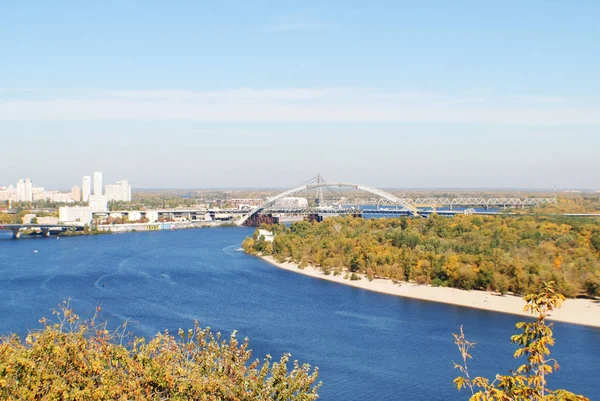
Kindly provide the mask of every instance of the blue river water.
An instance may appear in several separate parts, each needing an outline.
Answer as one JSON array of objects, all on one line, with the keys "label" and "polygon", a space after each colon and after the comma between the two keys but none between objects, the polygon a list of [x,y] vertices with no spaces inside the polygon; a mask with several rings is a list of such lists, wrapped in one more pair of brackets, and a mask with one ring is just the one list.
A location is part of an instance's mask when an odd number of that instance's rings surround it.
[{"label": "blue river water", "polygon": [[[225,334],[237,328],[240,338],[248,337],[256,359],[271,354],[276,360],[285,352],[292,352],[292,358],[319,367],[323,386],[320,391],[322,400],[467,400],[469,394],[453,389],[452,379],[458,374],[451,362],[461,359],[451,337],[462,324],[468,337],[477,343],[470,368],[473,374],[490,376],[519,366],[511,356],[515,349],[509,339],[519,318],[514,316],[378,294],[281,270],[257,258],[234,251],[253,230],[249,228],[213,228],[205,229],[74,237],[11,240],[8,232],[0,232],[0,333],[24,334],[27,330],[40,328],[38,321],[42,316],[51,317],[51,310],[64,299],[71,298],[73,306],[82,317],[91,316],[96,306],[100,304],[106,317],[117,324],[126,319],[138,335],[151,336],[160,331],[192,327],[194,319]],[[600,400],[600,388],[596,385],[600,374],[600,330],[576,325],[555,324],[557,344],[552,351],[562,368],[550,378],[550,387],[563,387],[586,395],[593,400]]]}]

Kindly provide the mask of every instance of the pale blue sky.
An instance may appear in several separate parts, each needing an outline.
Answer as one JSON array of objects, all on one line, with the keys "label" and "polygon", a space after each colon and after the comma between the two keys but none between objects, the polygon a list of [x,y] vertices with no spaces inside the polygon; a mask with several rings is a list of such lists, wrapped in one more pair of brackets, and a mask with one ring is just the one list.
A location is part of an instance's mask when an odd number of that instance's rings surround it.
[{"label": "pale blue sky", "polygon": [[49,188],[67,188],[95,170],[105,171],[105,182],[127,177],[135,187],[290,187],[321,172],[328,180],[343,180],[381,187],[471,187],[600,188],[600,1],[429,1],[233,1],[211,2],[183,1],[109,2],[43,1],[17,2],[0,0],[0,186],[26,176]]}]

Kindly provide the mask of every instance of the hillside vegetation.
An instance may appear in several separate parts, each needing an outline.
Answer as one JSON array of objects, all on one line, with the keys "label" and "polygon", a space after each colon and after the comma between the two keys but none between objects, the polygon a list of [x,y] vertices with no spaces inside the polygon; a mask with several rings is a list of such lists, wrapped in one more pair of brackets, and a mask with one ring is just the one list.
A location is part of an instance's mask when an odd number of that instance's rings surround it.
[{"label": "hillside vegetation", "polygon": [[276,363],[268,355],[263,362],[252,361],[247,339],[239,342],[234,333],[227,339],[198,326],[186,331],[180,330],[176,337],[166,332],[148,340],[123,335],[124,330],[108,331],[105,325],[96,323],[97,318],[82,323],[66,302],[55,313],[58,321],[52,324],[47,323],[43,330],[29,333],[24,341],[14,335],[0,339],[0,399],[12,401],[23,400],[145,400],[237,400],[241,401],[282,400],[310,401],[318,398],[317,370],[294,361],[292,370],[288,371],[289,354],[285,355]]},{"label": "hillside vegetation", "polygon": [[302,266],[313,265],[318,267],[326,274],[350,274],[352,278],[359,278],[355,273],[363,273],[369,278],[377,277],[465,289],[493,290],[502,293],[511,292],[519,294],[534,293],[540,289],[543,282],[554,281],[560,293],[570,297],[583,295],[593,297],[600,295],[600,222],[595,219],[523,216],[515,217],[457,215],[451,218],[434,215],[427,219],[411,218],[367,219],[347,217],[330,218],[321,223],[301,221],[288,227],[277,225],[265,227],[277,234],[273,242],[267,242],[256,232],[242,244],[246,252],[272,255],[279,261],[292,261]]}]

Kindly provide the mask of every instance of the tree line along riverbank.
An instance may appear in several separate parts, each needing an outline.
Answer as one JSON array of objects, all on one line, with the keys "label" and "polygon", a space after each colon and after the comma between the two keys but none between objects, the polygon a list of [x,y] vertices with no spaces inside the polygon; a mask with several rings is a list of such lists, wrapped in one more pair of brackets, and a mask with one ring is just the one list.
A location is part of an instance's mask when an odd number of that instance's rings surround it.
[{"label": "tree line along riverbank", "polygon": [[358,279],[360,272],[369,279],[380,278],[470,290],[475,289],[520,294],[537,292],[545,282],[554,281],[559,292],[569,297],[600,297],[600,221],[560,217],[523,216],[513,217],[460,215],[450,218],[434,215],[427,219],[397,218],[369,220],[349,217],[330,218],[320,223],[301,221],[288,226],[274,225],[265,227],[274,233],[274,239],[265,238],[257,231],[242,243],[246,252],[272,256],[278,262],[290,261],[301,266],[315,266],[326,275],[348,275],[352,279]]}]

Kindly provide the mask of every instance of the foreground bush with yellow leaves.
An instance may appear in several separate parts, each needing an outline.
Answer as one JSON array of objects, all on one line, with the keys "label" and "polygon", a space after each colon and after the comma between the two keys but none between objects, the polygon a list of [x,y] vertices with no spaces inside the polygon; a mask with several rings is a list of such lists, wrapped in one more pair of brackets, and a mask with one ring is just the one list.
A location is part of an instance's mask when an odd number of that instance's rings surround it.
[{"label": "foreground bush with yellow leaves", "polygon": [[563,389],[551,390],[547,388],[547,377],[554,371],[559,369],[559,365],[555,358],[550,358],[550,347],[556,343],[553,334],[553,324],[546,322],[552,311],[560,307],[565,300],[564,296],[556,292],[553,282],[544,283],[543,290],[536,294],[530,294],[524,297],[525,305],[524,310],[537,317],[533,322],[518,322],[515,327],[522,332],[511,336],[511,342],[519,346],[514,354],[514,358],[525,358],[526,362],[508,375],[497,374],[493,381],[483,377],[471,377],[468,367],[468,359],[471,359],[470,350],[476,343],[468,341],[465,336],[461,325],[460,334],[454,334],[454,342],[457,346],[462,356],[462,363],[453,365],[462,373],[453,381],[458,390],[465,389],[471,390],[470,401],[591,401],[586,397]]},{"label": "foreground bush with yellow leaves", "polygon": [[16,335],[0,339],[0,399],[5,400],[205,400],[315,400],[320,383],[316,384],[318,370],[294,361],[292,370],[288,371],[289,354],[284,355],[278,362],[272,362],[268,354],[263,362],[252,361],[247,339],[242,342],[237,341],[235,332],[227,339],[222,339],[219,333],[213,334],[209,328],[203,329],[196,323],[194,328],[187,331],[180,330],[176,338],[167,332],[157,335],[148,342],[143,338],[125,336],[125,326],[115,332],[107,330],[106,324],[96,324],[97,316],[83,323],[66,302],[54,311],[58,321],[51,324],[42,319],[45,328],[38,332],[30,332],[24,342]]}]

